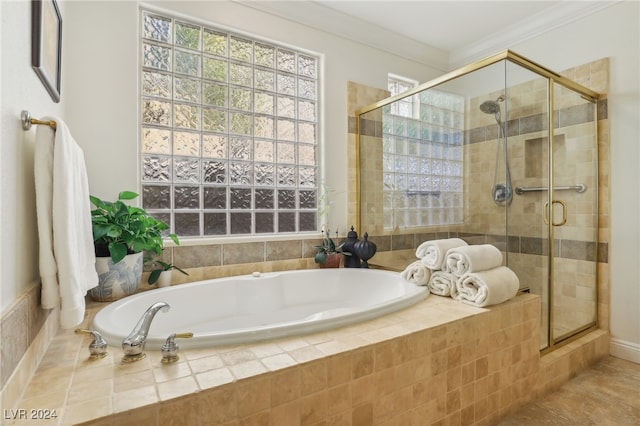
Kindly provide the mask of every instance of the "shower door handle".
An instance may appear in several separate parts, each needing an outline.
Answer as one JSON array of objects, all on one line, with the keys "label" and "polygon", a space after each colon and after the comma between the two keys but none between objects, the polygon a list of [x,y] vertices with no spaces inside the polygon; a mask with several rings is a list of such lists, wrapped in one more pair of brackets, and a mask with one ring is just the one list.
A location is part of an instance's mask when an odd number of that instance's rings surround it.
[{"label": "shower door handle", "polygon": [[[553,200],[552,203],[552,207],[554,203],[555,204],[559,204],[562,206],[562,210],[563,216],[561,221],[557,223],[555,222],[551,222],[552,226],[560,226],[564,225],[567,221],[567,209],[565,203],[559,200]],[[548,225],[549,223],[549,201],[545,202],[544,217],[544,223]]]}]

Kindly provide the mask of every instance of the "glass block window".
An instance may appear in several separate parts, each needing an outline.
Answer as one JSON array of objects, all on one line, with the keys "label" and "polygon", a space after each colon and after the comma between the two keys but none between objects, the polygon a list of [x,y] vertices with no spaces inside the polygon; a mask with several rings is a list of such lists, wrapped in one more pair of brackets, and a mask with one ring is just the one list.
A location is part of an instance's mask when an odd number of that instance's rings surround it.
[{"label": "glass block window", "polygon": [[[410,97],[406,97],[391,104],[391,114],[407,117],[414,117],[419,108],[417,96],[412,96]],[[393,97],[417,86],[419,82],[395,75],[389,75],[388,80],[388,89]]]},{"label": "glass block window", "polygon": [[317,56],[231,32],[144,10],[141,14],[141,137],[141,179],[143,208],[171,224],[171,231],[183,237],[286,233],[317,231],[318,153],[318,77],[320,64]]},{"label": "glass block window", "polygon": [[464,98],[453,94],[431,90],[427,90],[411,97],[418,102],[402,99],[384,107],[383,112],[383,177],[384,229],[411,228],[435,225],[457,224],[462,222],[463,208],[463,186],[462,182],[463,162]]}]

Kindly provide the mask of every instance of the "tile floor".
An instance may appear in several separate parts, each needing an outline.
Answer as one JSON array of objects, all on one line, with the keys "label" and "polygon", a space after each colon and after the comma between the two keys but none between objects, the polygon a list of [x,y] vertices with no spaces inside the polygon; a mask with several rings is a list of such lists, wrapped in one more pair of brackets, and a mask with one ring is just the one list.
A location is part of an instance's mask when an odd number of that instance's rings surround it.
[{"label": "tile floor", "polygon": [[532,403],[500,422],[498,426],[534,426],[551,425],[555,426],[576,425],[618,426],[629,425],[640,425],[640,365],[610,356],[579,374],[557,390],[543,398]]}]

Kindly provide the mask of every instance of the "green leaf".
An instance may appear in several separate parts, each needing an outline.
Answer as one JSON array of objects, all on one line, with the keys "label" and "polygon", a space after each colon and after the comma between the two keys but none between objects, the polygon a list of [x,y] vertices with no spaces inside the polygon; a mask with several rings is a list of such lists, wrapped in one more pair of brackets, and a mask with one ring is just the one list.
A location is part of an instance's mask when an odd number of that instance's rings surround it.
[{"label": "green leaf", "polygon": [[156,260],[155,263],[157,263],[161,265],[162,266],[162,270],[167,271],[172,269],[173,267],[174,266],[170,263],[165,262],[160,260]]},{"label": "green leaf", "polygon": [[94,242],[102,238],[108,234],[111,227],[110,225],[103,224],[94,222],[92,225],[92,229],[94,238]]},{"label": "green leaf", "polygon": [[127,247],[125,244],[121,243],[110,243],[109,246],[109,252],[110,250],[112,260],[115,264],[121,261],[127,254]]},{"label": "green leaf", "polygon": [[140,208],[133,206],[128,206],[128,212],[133,215],[146,215],[146,211]]},{"label": "green leaf", "polygon": [[129,209],[127,205],[121,202],[117,202],[112,206],[116,208],[114,212],[115,218],[118,219],[123,218],[121,217],[129,215]]},{"label": "green leaf", "polygon": [[93,196],[90,195],[89,197],[92,204],[99,208],[104,207],[105,205],[103,201],[97,197]]},{"label": "green leaf", "polygon": [[163,269],[154,269],[150,274],[148,280],[148,284],[151,285],[155,283],[159,278],[161,274],[163,271]]},{"label": "green leaf", "polygon": [[107,236],[114,239],[119,238],[123,233],[123,229],[115,225],[109,225],[109,227],[107,231]]},{"label": "green leaf", "polygon": [[174,265],[172,265],[172,268],[177,270],[183,274],[188,276],[189,274],[187,272],[180,268]]},{"label": "green leaf", "polygon": [[118,199],[121,200],[129,200],[134,199],[139,196],[138,195],[137,193],[130,191],[123,191],[119,193]]}]

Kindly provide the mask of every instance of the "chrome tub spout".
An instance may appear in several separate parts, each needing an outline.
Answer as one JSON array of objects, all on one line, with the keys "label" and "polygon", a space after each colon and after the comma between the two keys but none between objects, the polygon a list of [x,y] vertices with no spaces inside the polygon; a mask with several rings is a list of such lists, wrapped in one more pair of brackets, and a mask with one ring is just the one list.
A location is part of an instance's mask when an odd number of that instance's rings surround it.
[{"label": "chrome tub spout", "polygon": [[143,351],[145,346],[147,335],[153,319],[156,314],[159,310],[166,312],[170,309],[170,305],[164,302],[156,302],[147,309],[129,335],[123,340],[122,345],[124,353],[123,362],[132,362],[142,359],[146,356]]}]

